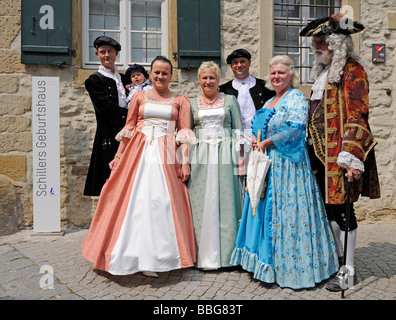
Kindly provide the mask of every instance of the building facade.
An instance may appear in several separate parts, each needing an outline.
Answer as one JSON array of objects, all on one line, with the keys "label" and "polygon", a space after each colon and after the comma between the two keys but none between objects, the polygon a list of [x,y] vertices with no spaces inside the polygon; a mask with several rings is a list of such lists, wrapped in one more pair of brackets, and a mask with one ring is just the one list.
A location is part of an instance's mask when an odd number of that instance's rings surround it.
[{"label": "building facade", "polygon": [[[341,10],[366,26],[365,30],[354,37],[355,46],[365,64],[370,83],[370,125],[378,144],[375,148],[381,187],[381,198],[377,200],[360,199],[356,205],[359,220],[367,222],[396,221],[396,139],[395,116],[396,103],[393,99],[396,82],[396,59],[394,54],[396,33],[396,2],[381,0],[360,1],[356,0],[206,0],[189,1],[165,0],[137,1],[82,0],[56,1],[69,7],[60,9],[65,15],[70,11],[70,24],[66,20],[64,28],[71,37],[59,36],[68,48],[66,57],[57,61],[48,56],[60,56],[64,44],[51,44],[40,49],[27,43],[26,34],[40,31],[42,27],[50,29],[52,21],[56,24],[59,17],[59,9],[51,13],[47,6],[52,1],[42,1],[44,7],[37,19],[33,18],[27,5],[28,0],[0,0],[1,41],[0,46],[0,178],[11,186],[12,196],[17,203],[12,214],[19,225],[32,225],[33,221],[32,118],[32,76],[60,77],[60,150],[61,218],[64,224],[88,226],[95,210],[97,199],[83,196],[82,193],[88,168],[96,125],[94,111],[83,81],[99,67],[92,46],[93,38],[104,33],[118,39],[122,46],[117,66],[122,73],[132,62],[140,63],[148,67],[153,57],[162,53],[170,58],[175,68],[171,89],[192,98],[199,93],[196,65],[205,60],[216,60],[221,66],[222,84],[234,76],[225,61],[228,54],[238,48],[245,48],[252,53],[251,74],[264,79],[268,73],[268,61],[274,54],[283,53],[290,55],[301,73],[301,88],[308,97],[310,93],[309,66],[312,61],[309,45],[296,36],[301,28],[308,20]],[[386,45],[386,62],[372,62],[374,44]],[[47,62],[28,60],[42,54],[47,57]]]}]

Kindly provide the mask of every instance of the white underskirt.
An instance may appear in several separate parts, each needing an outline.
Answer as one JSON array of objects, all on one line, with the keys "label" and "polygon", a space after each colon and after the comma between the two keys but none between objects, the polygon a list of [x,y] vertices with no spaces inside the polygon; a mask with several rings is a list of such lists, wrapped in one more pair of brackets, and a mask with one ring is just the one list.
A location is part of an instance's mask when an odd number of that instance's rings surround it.
[{"label": "white underskirt", "polygon": [[119,275],[132,274],[141,271],[150,271],[159,272],[168,271],[180,268],[181,264],[172,210],[171,201],[161,160],[158,144],[156,137],[150,145],[151,138],[147,137],[142,156],[137,172],[128,207],[119,235],[111,255],[109,270],[110,274]]},{"label": "white underskirt", "polygon": [[206,188],[205,195],[205,201],[202,214],[202,218],[200,238],[198,249],[198,259],[197,264],[198,268],[216,269],[221,267],[220,250],[219,213],[219,179],[216,178],[219,176],[218,167],[218,152],[219,144],[208,144],[209,152],[207,168]]}]

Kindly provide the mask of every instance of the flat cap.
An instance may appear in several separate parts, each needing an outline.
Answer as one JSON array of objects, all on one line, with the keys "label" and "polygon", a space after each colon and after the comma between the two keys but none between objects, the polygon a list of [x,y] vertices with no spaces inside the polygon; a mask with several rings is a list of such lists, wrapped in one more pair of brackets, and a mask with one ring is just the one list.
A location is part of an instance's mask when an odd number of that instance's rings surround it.
[{"label": "flat cap", "polygon": [[348,35],[360,32],[365,28],[362,24],[352,20],[339,13],[336,13],[331,16],[317,19],[312,21],[300,32],[300,36],[307,37],[324,35],[331,34],[341,34]]},{"label": "flat cap", "polygon": [[233,59],[243,57],[249,59],[247,60],[251,60],[251,55],[247,50],[243,49],[236,49],[229,55],[228,56],[226,60],[227,64],[231,64],[231,63]]},{"label": "flat cap", "polygon": [[111,46],[117,50],[117,51],[121,51],[121,45],[115,40],[114,39],[107,36],[98,36],[100,37],[96,38],[93,44],[96,49],[103,45],[107,45]]}]

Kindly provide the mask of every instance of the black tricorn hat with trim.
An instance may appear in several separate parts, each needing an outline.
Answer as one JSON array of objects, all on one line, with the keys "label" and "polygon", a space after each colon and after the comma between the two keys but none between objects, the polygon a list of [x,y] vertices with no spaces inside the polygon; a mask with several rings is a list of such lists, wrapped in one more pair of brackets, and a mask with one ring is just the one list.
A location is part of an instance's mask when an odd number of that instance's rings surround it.
[{"label": "black tricorn hat with trim", "polygon": [[363,25],[346,17],[339,13],[335,13],[330,17],[326,17],[317,19],[312,21],[300,32],[300,36],[307,37],[324,35],[333,34],[341,34],[348,35],[360,32],[365,28]]}]

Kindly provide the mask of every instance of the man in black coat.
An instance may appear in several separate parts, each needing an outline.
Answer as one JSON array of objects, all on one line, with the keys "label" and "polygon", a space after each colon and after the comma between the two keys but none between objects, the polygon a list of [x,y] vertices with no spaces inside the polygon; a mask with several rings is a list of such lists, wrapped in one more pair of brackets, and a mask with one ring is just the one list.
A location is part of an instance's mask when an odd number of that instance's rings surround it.
[{"label": "man in black coat", "polygon": [[229,63],[234,74],[235,78],[220,86],[220,92],[233,95],[236,97],[240,105],[242,118],[244,129],[251,129],[251,121],[256,111],[262,108],[267,100],[275,96],[275,92],[265,87],[265,81],[251,76],[249,70],[251,63],[251,55],[246,49],[237,49],[230,54],[227,58],[227,65]]},{"label": "man in black coat", "polygon": [[99,196],[102,187],[110,175],[109,163],[114,157],[118,148],[119,142],[114,139],[117,134],[125,125],[128,110],[128,106],[126,102],[126,91],[125,87],[127,80],[124,75],[118,73],[115,64],[116,58],[121,48],[120,44],[112,38],[105,36],[100,36],[93,42],[96,49],[96,54],[99,59],[101,64],[98,71],[91,75],[85,82],[85,86],[90,96],[95,111],[97,126],[90,163],[83,194],[89,196]]}]

